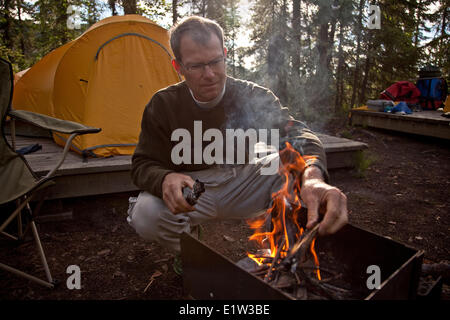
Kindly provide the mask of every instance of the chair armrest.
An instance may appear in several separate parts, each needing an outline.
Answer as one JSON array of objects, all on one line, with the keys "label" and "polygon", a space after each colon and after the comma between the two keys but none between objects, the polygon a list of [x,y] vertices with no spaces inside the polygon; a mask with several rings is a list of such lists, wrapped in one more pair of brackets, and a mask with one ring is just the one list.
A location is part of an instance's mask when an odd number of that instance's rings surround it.
[{"label": "chair armrest", "polygon": [[67,134],[71,134],[75,133],[82,134],[97,133],[101,131],[101,128],[97,128],[86,126],[82,124],[76,122],[54,118],[46,115],[35,113],[30,111],[22,110],[10,110],[8,115],[16,119],[31,123],[32,124],[41,128],[58,132]]}]

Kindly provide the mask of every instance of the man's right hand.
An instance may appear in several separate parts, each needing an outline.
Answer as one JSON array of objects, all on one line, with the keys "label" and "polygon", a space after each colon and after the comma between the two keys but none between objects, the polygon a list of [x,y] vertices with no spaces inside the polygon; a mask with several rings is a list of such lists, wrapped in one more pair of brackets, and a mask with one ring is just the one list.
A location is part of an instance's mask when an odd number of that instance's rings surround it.
[{"label": "man's right hand", "polygon": [[182,190],[184,187],[188,187],[192,189],[195,182],[190,176],[178,173],[170,173],[165,176],[162,185],[162,190],[163,200],[171,212],[175,214],[185,212],[193,211],[196,209],[194,207],[189,205],[183,196]]}]

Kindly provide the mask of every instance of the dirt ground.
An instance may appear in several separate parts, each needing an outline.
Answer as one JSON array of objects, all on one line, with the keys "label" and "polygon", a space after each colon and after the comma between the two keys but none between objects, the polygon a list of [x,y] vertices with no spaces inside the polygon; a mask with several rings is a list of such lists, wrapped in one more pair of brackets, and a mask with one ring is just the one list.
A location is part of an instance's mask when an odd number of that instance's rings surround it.
[{"label": "dirt ground", "polygon": [[[133,192],[102,196],[53,201],[45,204],[41,212],[58,213],[72,211],[72,218],[60,221],[38,223],[41,237],[53,275],[60,283],[53,289],[45,288],[0,270],[0,300],[124,300],[183,299],[182,278],[172,271],[173,254],[156,244],[142,241],[126,222],[128,198],[137,194]],[[338,121],[324,132],[364,142],[370,146],[359,159],[357,168],[330,171],[331,183],[342,189],[348,197],[349,220],[352,224],[424,251],[426,264],[450,259],[450,154],[449,141],[414,136],[365,128],[352,128]],[[221,221],[209,223],[203,226],[203,241],[233,261],[243,258],[248,244],[247,239],[251,232],[245,222]],[[25,270],[44,274],[34,250],[34,242],[28,240],[16,247],[2,238],[0,242],[0,261],[22,266]],[[65,272],[70,265],[78,265],[81,271],[81,290],[68,290],[66,280],[71,275]],[[443,298],[448,299],[448,279],[443,290]]]}]

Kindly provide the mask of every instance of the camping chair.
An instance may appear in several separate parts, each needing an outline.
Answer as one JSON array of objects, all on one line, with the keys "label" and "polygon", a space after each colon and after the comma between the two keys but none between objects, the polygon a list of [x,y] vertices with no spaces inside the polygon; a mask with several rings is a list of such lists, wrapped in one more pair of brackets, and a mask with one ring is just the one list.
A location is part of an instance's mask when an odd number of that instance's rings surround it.
[{"label": "camping chair", "polygon": [[[61,120],[27,111],[19,110],[11,110],[11,103],[13,88],[13,76],[11,64],[7,61],[0,58],[0,94],[1,126],[2,132],[0,140],[0,182],[1,188],[0,197],[1,213],[3,217],[4,207],[8,208],[13,207],[12,212],[4,221],[0,221],[0,234],[17,241],[22,241],[30,228],[37,247],[40,258],[45,271],[47,280],[43,280],[0,262],[0,268],[48,287],[52,288],[54,284],[40,240],[34,219],[40,210],[43,200],[41,192],[53,184],[52,178],[57,170],[62,164],[69,150],[71,142],[77,135],[100,132],[101,129],[86,126],[74,122]],[[15,129],[14,124],[15,118],[42,128],[71,135],[67,141],[60,160],[57,164],[46,176],[39,178],[33,171],[24,157],[15,151]],[[8,115],[11,119],[11,127],[12,147],[7,141],[4,131],[4,125]],[[10,231],[12,226],[11,222],[17,219],[17,233],[14,225],[14,232]],[[33,200],[39,200],[33,211],[29,203]],[[5,230],[9,226],[8,232]]]}]

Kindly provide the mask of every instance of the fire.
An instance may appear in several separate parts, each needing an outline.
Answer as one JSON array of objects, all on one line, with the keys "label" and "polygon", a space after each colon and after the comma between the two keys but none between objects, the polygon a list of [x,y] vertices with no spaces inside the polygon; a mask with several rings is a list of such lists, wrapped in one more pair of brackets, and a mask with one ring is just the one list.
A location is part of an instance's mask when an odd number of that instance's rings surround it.
[{"label": "fire", "polygon": [[[306,166],[305,160],[316,157],[301,156],[288,142],[285,147],[280,153],[281,165],[279,169],[279,174],[284,177],[284,184],[280,189],[272,194],[273,205],[266,212],[262,217],[252,221],[248,221],[250,228],[254,229],[255,233],[249,237],[249,240],[255,240],[263,247],[271,247],[263,257],[254,254],[248,253],[248,257],[255,261],[260,266],[264,264],[272,268],[272,263],[265,260],[281,259],[285,258],[288,254],[290,249],[301,237],[305,231],[299,224],[299,216],[301,207],[300,194],[300,177]],[[316,266],[316,276],[320,280],[319,262],[314,248],[315,242],[315,238],[311,243],[310,250]],[[272,227],[272,231],[263,231],[266,224],[267,217],[271,217]],[[267,259],[267,256],[274,259]]]},{"label": "fire", "polygon": [[311,243],[311,245],[310,250],[313,256],[315,265],[316,265],[316,272],[318,280],[321,280],[320,270],[319,267],[319,263],[317,255],[314,248],[315,244],[315,239],[313,239]]},{"label": "fire", "polygon": [[[248,256],[258,264],[259,266],[263,264],[265,259],[266,258],[262,258],[258,257],[254,254],[248,253]],[[270,264],[269,265],[270,267]]]}]

